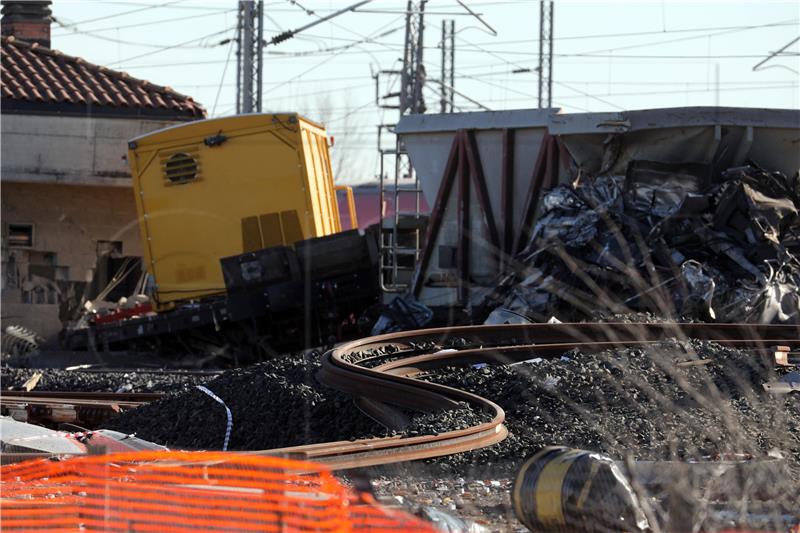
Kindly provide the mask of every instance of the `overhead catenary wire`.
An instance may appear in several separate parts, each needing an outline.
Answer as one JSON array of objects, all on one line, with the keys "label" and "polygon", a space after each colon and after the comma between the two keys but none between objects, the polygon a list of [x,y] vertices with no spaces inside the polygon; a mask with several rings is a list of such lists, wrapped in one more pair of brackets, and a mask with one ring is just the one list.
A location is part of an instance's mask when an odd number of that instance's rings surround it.
[{"label": "overhead catenary wire", "polygon": [[80,30],[66,25],[54,17],[52,18],[57,24],[70,31],[71,33],[60,36],[62,37],[68,35],[84,35],[88,37],[110,42],[131,46],[158,49],[163,49],[167,48],[172,49],[202,49],[217,46],[217,44],[209,45],[172,45],[126,40],[96,34],[92,32]]},{"label": "overhead catenary wire", "polygon": [[607,52],[615,52],[620,50],[624,50],[669,44],[724,35],[757,29],[761,29],[770,28],[788,25],[796,25],[798,19],[791,19],[791,20],[775,22],[771,23],[726,29],[702,34],[657,41],[600,49],[592,51],[582,52],[585,54],[589,54]]},{"label": "overhead catenary wire", "polygon": [[199,41],[220,35],[237,29],[233,26],[201,37],[190,39],[190,40],[175,44],[166,46],[162,48],[149,52],[130,57],[125,59],[114,62],[106,66],[118,65],[134,59],[150,56],[159,53],[174,49],[193,42]]},{"label": "overhead catenary wire", "polygon": [[219,99],[221,93],[228,68],[233,50],[236,43],[236,39],[231,39],[228,52],[227,58],[224,66],[219,85],[215,98],[214,103],[211,114],[214,115],[216,110]]},{"label": "overhead catenary wire", "polygon": [[[787,49],[794,44],[800,41],[800,37],[797,37],[775,52],[770,53],[767,57],[752,67],[752,71],[758,71],[763,69],[762,66],[766,63],[778,56]],[[797,74],[798,71],[784,65],[774,65],[774,67],[782,67],[787,69]],[[770,67],[763,67],[766,68],[772,68]]]},{"label": "overhead catenary wire", "polygon": [[[329,59],[325,59],[302,72],[287,80],[268,90],[264,91],[265,93],[273,91],[289,83],[295,79],[299,78],[312,71],[329,62]],[[365,36],[361,37],[366,40],[372,38],[374,39],[375,35],[385,28],[387,26],[395,23],[396,20],[391,21],[374,32],[372,36],[369,37]],[[334,57],[341,54],[346,53],[345,49],[334,52]]]},{"label": "overhead catenary wire", "polygon": [[[176,7],[174,5],[187,0],[174,0],[172,1],[160,4],[150,4],[146,5],[135,3],[130,3],[127,5],[133,5],[142,6],[137,9],[122,12],[89,19],[65,24],[72,25],[87,24],[131,14],[157,8],[170,7]],[[116,5],[123,5],[123,3],[111,2]]]},{"label": "overhead catenary wire", "polygon": [[[126,29],[147,26],[152,26],[179,21],[182,22],[188,20],[213,16],[218,16],[223,13],[214,12],[215,13],[203,13],[194,15],[177,17],[173,18],[152,20],[148,21],[123,25],[109,26],[101,28],[93,28],[90,30],[79,30],[75,29],[77,25],[82,24],[82,22],[74,22],[76,23],[64,22],[53,18],[65,31],[65,33],[53,32],[53,36],[61,37],[65,37],[77,34],[93,35],[99,32]],[[236,9],[228,9],[225,13],[234,13]]]}]

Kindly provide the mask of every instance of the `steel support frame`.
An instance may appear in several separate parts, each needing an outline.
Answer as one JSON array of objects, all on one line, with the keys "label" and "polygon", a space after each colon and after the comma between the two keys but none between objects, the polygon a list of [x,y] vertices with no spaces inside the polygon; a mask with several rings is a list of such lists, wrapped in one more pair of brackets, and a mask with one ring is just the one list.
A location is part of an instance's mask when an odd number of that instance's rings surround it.
[{"label": "steel support frame", "polygon": [[514,247],[514,164],[515,130],[507,128],[502,131],[501,208],[503,216],[503,236],[501,252],[501,272],[510,260]]},{"label": "steel support frame", "polygon": [[538,81],[538,108],[548,108],[552,107],[552,90],[553,46],[554,4],[552,0],[540,0],[539,52],[538,71],[539,76]]},{"label": "steel support frame", "polygon": [[420,295],[454,185],[458,177],[458,189],[456,205],[458,221],[457,256],[459,300],[461,304],[469,304],[470,270],[470,248],[474,242],[469,222],[471,202],[470,187],[474,186],[487,226],[492,255],[497,255],[500,270],[504,269],[514,255],[520,252],[528,238],[542,191],[557,186],[560,167],[568,162],[567,154],[559,139],[545,132],[541,142],[537,159],[535,163],[519,230],[515,236],[514,227],[514,182],[515,130],[507,128],[502,131],[501,184],[501,205],[503,224],[501,238],[491,204],[474,130],[458,130],[454,137],[446,163],[437,197],[432,207],[425,244],[412,281],[411,292],[416,298]]},{"label": "steel support frame", "polygon": [[520,253],[524,247],[528,238],[529,238],[542,190],[554,187],[558,183],[559,165],[562,149],[560,142],[546,131],[541,142],[525,204],[523,211],[522,222],[518,233],[513,255]]},{"label": "steel support frame", "polygon": [[487,225],[492,256],[499,254],[501,249],[499,234],[490,200],[482,163],[473,130],[458,130],[453,140],[436,200],[432,208],[426,241],[412,284],[412,293],[415,297],[419,296],[429,264],[456,178],[458,178],[457,207],[458,228],[457,249],[458,286],[459,302],[464,305],[469,304],[469,290],[471,283],[470,253],[473,242],[478,242],[473,237],[470,225],[471,197],[471,189],[473,185]]}]

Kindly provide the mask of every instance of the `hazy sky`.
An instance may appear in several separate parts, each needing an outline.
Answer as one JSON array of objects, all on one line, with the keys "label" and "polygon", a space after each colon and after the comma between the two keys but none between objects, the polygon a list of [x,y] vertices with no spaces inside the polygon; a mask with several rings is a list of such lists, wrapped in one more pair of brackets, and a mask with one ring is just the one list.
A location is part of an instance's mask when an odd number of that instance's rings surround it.
[{"label": "hazy sky", "polygon": [[[554,106],[573,112],[707,105],[789,108],[800,108],[800,43],[795,43],[755,72],[753,66],[800,35],[800,2],[721,2],[607,1],[579,2],[555,0]],[[54,0],[53,48],[189,94],[206,106],[213,117],[235,112],[235,47],[219,42],[234,36],[237,0],[79,1]],[[378,109],[372,72],[399,67],[402,55],[405,0],[377,0],[361,8],[365,13],[348,13],[266,50],[264,98],[266,110],[297,111],[324,122],[336,140],[334,155],[347,160],[347,175],[336,176],[343,181],[366,181],[376,173],[375,124],[396,121],[396,111]],[[425,64],[430,77],[439,79],[441,20],[454,19],[456,30],[456,89],[490,109],[536,108],[536,74],[511,72],[537,66],[539,1],[465,1],[496,32],[496,36],[454,0],[431,0],[426,3]],[[354,1],[265,1],[267,39],[282,30],[295,29]],[[436,85],[425,91],[429,110],[437,112],[440,104]],[[381,78],[381,93],[397,89],[397,79]],[[456,107],[464,111],[477,110],[477,106],[457,96]]]}]

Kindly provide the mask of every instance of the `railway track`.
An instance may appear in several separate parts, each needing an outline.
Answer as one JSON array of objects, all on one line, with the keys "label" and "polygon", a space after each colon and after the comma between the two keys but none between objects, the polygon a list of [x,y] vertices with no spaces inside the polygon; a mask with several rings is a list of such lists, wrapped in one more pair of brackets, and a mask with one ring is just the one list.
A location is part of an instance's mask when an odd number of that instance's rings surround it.
[{"label": "railway track", "polygon": [[[557,357],[574,348],[582,352],[598,351],[608,348],[651,344],[667,338],[711,340],[723,345],[752,351],[754,357],[774,357],[775,346],[800,347],[800,327],[791,325],[582,323],[578,324],[536,324],[440,328],[388,334],[346,343],[326,353],[318,379],[325,384],[353,396],[361,410],[388,427],[402,429],[408,422],[408,411],[435,413],[457,408],[464,403],[487,414],[488,421],[468,428],[432,435],[378,438],[324,443],[250,452],[254,454],[285,456],[313,461],[337,470],[429,458],[472,450],[498,443],[507,436],[503,409],[491,400],[457,389],[417,379],[420,375],[446,367],[480,364],[506,364],[536,358]],[[76,395],[71,393],[13,393],[0,394],[0,405],[24,402],[35,407],[77,405],[89,408],[108,405],[112,409],[128,408],[156,399],[158,395],[93,393]]]},{"label": "railway track", "polygon": [[89,429],[97,428],[104,422],[123,410],[135,408],[163,397],[162,393],[117,393],[95,392],[3,391],[0,395],[0,413],[18,420],[41,424],[45,426],[54,427],[67,423]]},{"label": "railway track", "polygon": [[651,344],[667,338],[712,340],[726,346],[752,350],[755,356],[772,357],[776,346],[800,347],[800,327],[791,325],[582,323],[578,324],[537,324],[443,328],[396,333],[367,338],[344,344],[326,353],[318,379],[325,384],[354,396],[365,413],[390,427],[402,421],[402,409],[433,412],[449,409],[464,401],[491,414],[491,421],[465,429],[438,434],[407,438],[393,437],[319,444],[264,451],[259,453],[286,455],[322,463],[335,470],[370,466],[440,456],[477,449],[500,442],[507,434],[504,411],[491,400],[452,388],[415,379],[420,374],[445,367],[478,364],[505,364],[541,357],[557,357],[570,350],[599,351],[607,348]]}]

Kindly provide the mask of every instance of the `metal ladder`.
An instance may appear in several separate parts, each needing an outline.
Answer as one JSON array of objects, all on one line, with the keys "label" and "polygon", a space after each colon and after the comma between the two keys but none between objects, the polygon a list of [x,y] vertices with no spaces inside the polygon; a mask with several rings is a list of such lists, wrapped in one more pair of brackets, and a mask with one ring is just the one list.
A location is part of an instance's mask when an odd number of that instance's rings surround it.
[{"label": "metal ladder", "polygon": [[[379,148],[380,162],[379,194],[380,198],[380,224],[379,253],[380,262],[379,279],[380,287],[384,293],[402,293],[409,290],[412,276],[421,254],[422,226],[421,209],[422,191],[418,174],[412,168],[406,151],[400,138],[396,137],[395,147],[391,149]],[[392,217],[385,217],[384,207],[387,196],[387,180],[385,175],[386,157],[394,157],[394,169],[393,190],[388,196],[393,198],[394,213]],[[415,199],[413,212],[403,214],[403,222],[408,222],[409,216],[413,217],[413,222],[408,228],[401,228],[400,203],[401,194],[413,193]],[[408,261],[402,258],[412,258],[411,265],[407,265]],[[404,171],[407,171],[408,177],[404,177]]]}]

